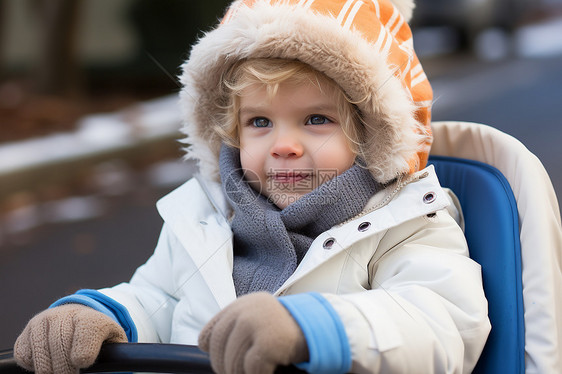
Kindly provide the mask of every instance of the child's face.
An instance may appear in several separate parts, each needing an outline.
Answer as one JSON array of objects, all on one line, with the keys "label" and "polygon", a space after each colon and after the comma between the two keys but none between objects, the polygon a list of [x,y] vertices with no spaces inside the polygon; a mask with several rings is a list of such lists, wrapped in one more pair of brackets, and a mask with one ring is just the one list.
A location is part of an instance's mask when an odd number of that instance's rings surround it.
[{"label": "child's face", "polygon": [[324,83],[321,89],[313,84],[303,84],[281,83],[278,92],[270,98],[264,85],[253,85],[243,90],[240,99],[240,155],[242,168],[246,171],[246,177],[252,188],[266,196],[275,204],[282,209],[328,180],[342,173],[353,165],[355,156],[341,127],[333,88]]}]

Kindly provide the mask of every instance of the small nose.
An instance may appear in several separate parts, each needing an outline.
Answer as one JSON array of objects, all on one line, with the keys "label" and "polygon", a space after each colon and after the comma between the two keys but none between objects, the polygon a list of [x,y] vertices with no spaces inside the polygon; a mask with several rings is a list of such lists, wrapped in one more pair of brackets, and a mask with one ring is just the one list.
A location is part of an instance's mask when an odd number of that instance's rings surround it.
[{"label": "small nose", "polygon": [[289,158],[294,157],[301,157],[303,153],[304,149],[302,144],[296,134],[285,132],[282,134],[278,134],[271,148],[271,155],[275,157]]}]

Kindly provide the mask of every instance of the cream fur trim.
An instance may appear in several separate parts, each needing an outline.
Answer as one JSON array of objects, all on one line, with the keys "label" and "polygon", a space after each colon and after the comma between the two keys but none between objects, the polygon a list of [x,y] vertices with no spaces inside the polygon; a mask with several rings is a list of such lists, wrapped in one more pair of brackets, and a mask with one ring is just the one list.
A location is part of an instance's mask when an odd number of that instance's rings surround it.
[{"label": "cream fur trim", "polygon": [[188,144],[186,157],[198,160],[201,174],[218,181],[218,159],[220,140],[210,125],[219,121],[217,103],[219,99],[217,91],[222,73],[238,60],[245,58],[273,58],[296,59],[308,64],[332,78],[355,101],[362,101],[358,106],[367,125],[367,141],[371,144],[366,162],[376,180],[385,183],[409,171],[408,162],[417,152],[422,139],[422,127],[414,118],[415,107],[407,91],[386,61],[386,56],[375,52],[374,48],[356,32],[342,29],[335,19],[321,15],[315,15],[300,7],[285,5],[271,6],[260,1],[252,7],[242,7],[229,23],[220,26],[207,34],[193,47],[190,58],[184,65],[181,80],[184,86],[180,96],[185,122],[183,129]]}]

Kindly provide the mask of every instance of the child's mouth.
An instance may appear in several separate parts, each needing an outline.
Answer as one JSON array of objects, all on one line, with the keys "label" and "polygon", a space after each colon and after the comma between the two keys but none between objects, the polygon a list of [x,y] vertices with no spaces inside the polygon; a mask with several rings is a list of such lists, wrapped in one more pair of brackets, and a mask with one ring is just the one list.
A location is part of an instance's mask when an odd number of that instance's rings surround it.
[{"label": "child's mouth", "polygon": [[281,183],[290,184],[294,184],[299,182],[310,178],[311,174],[307,173],[297,172],[278,172],[270,174],[270,178],[276,182]]}]

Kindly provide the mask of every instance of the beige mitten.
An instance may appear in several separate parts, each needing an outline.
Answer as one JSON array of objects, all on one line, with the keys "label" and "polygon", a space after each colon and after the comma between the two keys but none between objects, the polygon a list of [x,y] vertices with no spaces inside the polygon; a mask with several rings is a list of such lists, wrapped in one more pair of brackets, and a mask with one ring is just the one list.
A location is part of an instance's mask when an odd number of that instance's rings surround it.
[{"label": "beige mitten", "polygon": [[299,326],[285,307],[273,296],[264,292],[260,292],[242,296],[219,313],[204,327],[199,337],[199,348],[210,353],[211,364],[214,371],[220,374],[262,374],[273,373],[277,366],[308,361],[308,350],[305,338]]},{"label": "beige mitten", "polygon": [[67,304],[48,309],[40,313],[31,319],[17,340],[14,347],[14,357],[17,363],[24,368],[40,374],[63,374],[78,373],[79,369],[91,366],[97,357],[103,342],[127,342],[125,331],[114,321],[104,314],[84,305],[74,304]]}]

